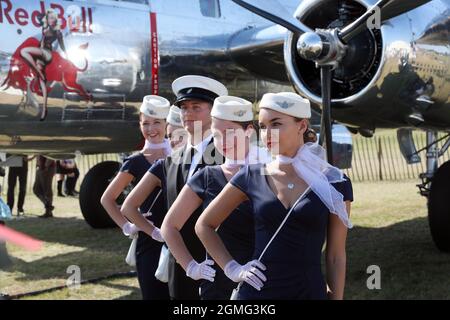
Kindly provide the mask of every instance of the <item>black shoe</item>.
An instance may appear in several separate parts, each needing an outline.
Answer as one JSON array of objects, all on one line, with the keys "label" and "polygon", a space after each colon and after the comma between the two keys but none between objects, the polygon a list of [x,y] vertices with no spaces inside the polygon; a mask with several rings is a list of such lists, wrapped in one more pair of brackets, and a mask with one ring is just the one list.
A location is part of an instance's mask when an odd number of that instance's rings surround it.
[{"label": "black shoe", "polygon": [[52,212],[50,211],[45,212],[44,214],[39,216],[41,218],[52,218],[53,216]]},{"label": "black shoe", "polygon": [[20,216],[23,215],[21,216],[25,215],[24,210],[23,209],[19,209],[17,212],[17,216]]},{"label": "black shoe", "polygon": [[58,197],[64,197],[66,196],[62,193],[58,193],[58,195],[57,193]]},{"label": "black shoe", "polygon": [[45,218],[49,218],[53,217],[53,214],[54,206],[49,206],[48,208],[47,206],[45,213],[42,215],[38,217]]}]

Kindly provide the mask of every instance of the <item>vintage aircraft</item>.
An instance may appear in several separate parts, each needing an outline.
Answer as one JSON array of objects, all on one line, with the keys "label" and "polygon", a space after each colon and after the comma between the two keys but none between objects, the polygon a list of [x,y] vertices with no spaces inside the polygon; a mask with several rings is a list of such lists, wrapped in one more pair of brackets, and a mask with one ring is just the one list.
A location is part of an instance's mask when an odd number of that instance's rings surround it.
[{"label": "vintage aircraft", "polygon": [[[11,154],[42,153],[59,159],[80,154],[132,151],[142,143],[137,128],[138,107],[143,96],[150,93],[171,97],[170,82],[183,74],[200,74],[214,77],[227,85],[231,94],[257,100],[266,92],[294,89],[312,101],[317,112],[323,109],[321,140],[326,142],[330,162],[340,152],[332,140],[331,119],[341,122],[352,131],[370,137],[376,128],[401,128],[398,135],[402,151],[409,162],[417,161],[411,129],[427,130],[427,172],[422,175],[421,192],[429,198],[429,214],[432,236],[439,249],[450,252],[450,209],[446,202],[450,189],[450,164],[445,163],[438,169],[438,159],[444,150],[437,150],[437,132],[450,130],[449,32],[450,0],[283,0],[282,4],[275,0],[110,0],[74,1],[52,0],[40,1],[0,0],[0,85],[0,149]],[[83,215],[92,227],[103,227],[110,224],[97,199],[117,169],[118,163],[105,162],[93,167],[83,181],[80,200]]]}]

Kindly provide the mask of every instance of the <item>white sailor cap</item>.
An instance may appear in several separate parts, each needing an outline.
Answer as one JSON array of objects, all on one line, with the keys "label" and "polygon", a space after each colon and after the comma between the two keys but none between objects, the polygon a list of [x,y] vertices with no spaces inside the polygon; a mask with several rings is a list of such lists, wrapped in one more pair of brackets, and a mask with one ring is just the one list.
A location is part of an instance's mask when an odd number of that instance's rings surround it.
[{"label": "white sailor cap", "polygon": [[174,105],[173,104],[170,108],[170,110],[167,118],[167,122],[172,125],[175,126],[182,127],[181,114],[181,109]]},{"label": "white sailor cap", "polygon": [[172,89],[177,98],[174,104],[178,106],[182,101],[192,99],[198,99],[213,103],[215,98],[219,96],[227,95],[228,91],[224,85],[218,81],[207,77],[195,75],[187,75],[178,78],[172,82]]},{"label": "white sailor cap", "polygon": [[238,97],[230,96],[220,96],[222,97],[217,97],[214,101],[213,107],[211,112],[211,116],[219,119],[240,122],[245,122],[252,121],[253,119],[252,103],[244,99]]},{"label": "white sailor cap", "polygon": [[169,101],[163,97],[155,95],[148,95],[143,98],[143,102],[140,108],[140,112],[147,116],[159,119],[166,119],[169,113],[170,105]]},{"label": "white sailor cap", "polygon": [[308,119],[311,118],[311,112],[310,101],[306,99],[295,93],[289,92],[281,92],[279,93],[268,93],[263,96],[259,104],[259,108],[265,108],[274,110],[284,114],[303,119],[304,118]]}]

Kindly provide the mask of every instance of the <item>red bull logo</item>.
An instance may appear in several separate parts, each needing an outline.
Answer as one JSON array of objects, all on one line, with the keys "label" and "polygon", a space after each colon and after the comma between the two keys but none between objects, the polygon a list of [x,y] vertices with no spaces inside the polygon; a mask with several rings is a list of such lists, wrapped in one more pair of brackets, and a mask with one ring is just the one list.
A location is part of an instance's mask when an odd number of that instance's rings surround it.
[{"label": "red bull logo", "polygon": [[[40,120],[44,120],[47,115],[47,99],[55,82],[60,83],[65,91],[76,93],[87,101],[92,101],[92,95],[83,88],[78,82],[78,72],[85,72],[88,68],[88,62],[86,58],[83,67],[78,67],[68,59],[63,35],[61,30],[68,26],[70,32],[91,32],[92,18],[92,12],[90,8],[81,8],[72,6],[72,11],[77,14],[70,15],[66,20],[64,16],[65,12],[62,6],[54,3],[50,4],[50,8],[45,9],[44,2],[40,0],[40,10],[36,10],[30,13],[22,8],[14,9],[10,0],[0,0],[0,23],[18,24],[24,26],[30,23],[41,28],[42,34],[40,38],[34,37],[29,37],[16,49],[11,58],[9,71],[6,78],[0,86],[5,90],[12,88],[21,90],[29,102],[39,110]],[[37,102],[33,95],[34,93],[44,98],[42,105]],[[82,51],[88,49],[88,42],[78,48]],[[55,45],[59,46],[60,52],[54,49]],[[86,22],[86,12],[88,17]]]},{"label": "red bull logo", "polygon": [[[83,7],[77,7],[79,12],[76,16],[69,9],[69,12],[61,5],[57,3],[50,3],[49,8],[53,10],[57,16],[58,19],[61,23],[61,29],[65,30],[67,26],[71,32],[89,33],[93,32],[92,28],[93,22],[92,8],[81,6]],[[30,12],[23,8],[15,8],[11,0],[0,0],[0,24],[6,23],[12,25],[26,26],[31,23],[37,28],[41,27],[39,16],[45,14],[46,10],[44,1],[39,1],[39,9]],[[73,8],[76,6],[71,6],[68,8]]]}]

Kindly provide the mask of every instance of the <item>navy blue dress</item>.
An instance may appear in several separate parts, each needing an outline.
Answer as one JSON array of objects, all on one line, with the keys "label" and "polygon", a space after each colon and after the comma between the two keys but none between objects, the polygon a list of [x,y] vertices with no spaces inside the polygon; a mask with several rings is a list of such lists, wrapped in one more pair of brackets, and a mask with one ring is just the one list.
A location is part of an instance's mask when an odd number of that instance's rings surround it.
[{"label": "navy blue dress", "polygon": [[[267,250],[261,260],[267,269],[264,273],[268,277],[260,292],[245,283],[241,287],[238,300],[256,299],[283,299],[288,300],[303,299],[327,299],[327,293],[326,286],[321,269],[321,261],[322,249],[326,236],[330,212],[314,192],[310,190],[294,209],[287,221]],[[255,229],[255,249],[252,259],[258,259],[261,253],[281,223],[288,211],[273,192],[268,182],[266,175],[261,174],[262,165],[258,164],[244,167],[231,179],[230,183],[245,193],[250,200],[254,209]],[[352,184],[346,176],[345,181],[333,184],[337,191],[342,193],[345,201],[353,201]]]},{"label": "navy blue dress", "polygon": [[[232,213],[220,226],[217,232],[223,241],[225,246],[236,261],[242,264],[247,262],[251,259],[254,248],[254,234],[253,211],[250,201],[245,201],[237,208]],[[187,184],[203,201],[202,208],[205,209],[211,202],[223,189],[228,182],[220,166],[207,166],[196,173],[188,180]],[[212,266],[216,271],[215,282],[203,281],[200,286],[200,295],[202,299],[209,300],[225,300],[230,298],[232,291],[237,285],[225,275],[221,268],[216,263]]]},{"label": "navy blue dress", "polygon": [[[162,244],[143,232],[139,232],[136,247],[136,266],[138,279],[142,294],[143,300],[169,300],[168,288],[167,284],[156,279],[154,275],[158,265]],[[133,188],[141,180],[151,166],[143,154],[139,153],[125,159],[120,171],[128,173],[135,177],[132,182]],[[164,195],[165,194],[161,193],[151,209],[152,216],[146,218],[153,222],[155,226],[160,227],[167,211]],[[161,189],[157,187],[149,196],[140,207],[141,214],[147,213],[151,205]]]}]

